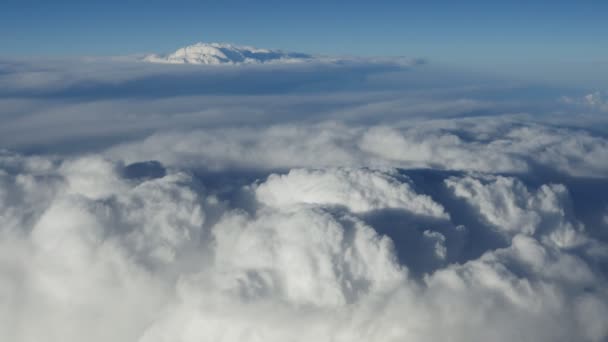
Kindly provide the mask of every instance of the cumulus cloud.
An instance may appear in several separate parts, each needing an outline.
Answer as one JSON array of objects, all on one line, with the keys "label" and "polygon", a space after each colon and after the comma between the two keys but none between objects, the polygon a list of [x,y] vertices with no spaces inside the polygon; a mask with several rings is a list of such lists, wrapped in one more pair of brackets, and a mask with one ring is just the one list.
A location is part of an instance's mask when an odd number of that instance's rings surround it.
[{"label": "cumulus cloud", "polygon": [[390,127],[386,125],[351,125],[333,121],[314,124],[287,124],[256,128],[238,128],[199,130],[176,133],[161,133],[150,136],[144,140],[115,146],[108,151],[110,155],[135,162],[139,158],[159,160],[167,164],[218,170],[233,168],[272,170],[299,167],[356,166],[388,166],[406,168],[428,168],[490,172],[515,173],[528,173],[543,167],[567,175],[587,177],[604,177],[608,172],[608,142],[604,137],[591,134],[587,131],[565,128],[557,128],[523,121],[519,119],[497,119],[493,117],[452,120],[434,120],[416,124],[402,123]]},{"label": "cumulus cloud", "polygon": [[580,97],[565,96],[561,98],[564,103],[578,105],[587,107],[588,109],[595,110],[601,112],[608,112],[608,100],[606,100],[606,93],[599,91],[595,91]]},{"label": "cumulus cloud", "polygon": [[235,69],[137,64],[120,61],[79,61],[72,67],[60,60],[37,67],[27,63],[5,63],[0,70],[0,100],[5,110],[0,116],[0,143],[14,151],[0,151],[0,340],[15,341],[446,341],[602,341],[608,338],[607,241],[608,142],[600,115],[571,114],[572,107],[551,94],[551,102],[524,101],[529,87],[511,88],[507,97],[505,87],[447,75],[442,79],[433,71],[359,62],[350,65],[244,66]]},{"label": "cumulus cloud", "polygon": [[[454,235],[442,235],[432,223],[418,233],[425,242],[420,247],[445,262],[442,267],[420,277],[408,271],[411,265],[396,258],[400,247],[368,222],[368,210],[395,209],[449,221],[453,219],[447,209],[430,197],[413,190],[412,180],[389,169],[360,169],[292,170],[243,187],[241,191],[250,193],[254,208],[243,208],[205,188],[204,181],[174,169],[156,177],[125,177],[125,164],[93,156],[61,160],[11,155],[3,157],[3,190],[21,194],[18,201],[32,205],[28,210],[15,211],[15,204],[2,202],[2,218],[12,217],[17,226],[3,225],[2,286],[3,338],[10,340],[74,340],[209,341],[278,340],[388,340],[400,339],[510,340],[520,338],[539,340],[601,340],[607,333],[602,317],[608,309],[605,280],[593,261],[606,256],[590,255],[576,246],[601,242],[589,237],[568,206],[568,192],[563,186],[547,184],[533,190],[516,179],[497,176],[446,176],[443,182],[447,197],[436,198],[440,203],[454,199],[478,212],[479,226],[465,229],[493,229],[504,235],[504,247],[486,250],[480,257],[459,263],[449,257]],[[27,191],[34,181],[37,191]]]},{"label": "cumulus cloud", "polygon": [[343,206],[352,212],[366,212],[374,210],[390,208],[404,209],[416,214],[442,218],[447,217],[442,206],[434,202],[430,197],[414,193],[406,179],[395,174],[359,169],[354,170],[344,169],[335,169],[312,171],[297,169],[293,169],[286,175],[271,175],[266,182],[256,187],[255,191],[257,200],[266,205],[278,207],[290,207],[298,204],[339,206]]},{"label": "cumulus cloud", "polygon": [[465,200],[477,211],[478,217],[495,228],[501,233],[510,236],[517,234],[535,235],[544,228],[544,233],[550,241],[561,248],[574,247],[584,242],[581,223],[575,222],[568,222],[565,218],[569,215],[568,191],[562,184],[554,184],[542,185],[535,193],[530,193],[522,182],[512,178],[490,176],[479,179],[471,177],[459,178],[450,178],[446,180],[446,186],[453,191],[454,195]]}]

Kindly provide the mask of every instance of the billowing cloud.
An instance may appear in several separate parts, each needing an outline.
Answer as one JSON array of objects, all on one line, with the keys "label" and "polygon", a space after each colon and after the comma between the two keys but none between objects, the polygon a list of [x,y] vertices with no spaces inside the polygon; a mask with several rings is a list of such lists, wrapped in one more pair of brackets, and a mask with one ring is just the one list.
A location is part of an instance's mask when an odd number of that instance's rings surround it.
[{"label": "billowing cloud", "polygon": [[353,212],[366,212],[374,210],[390,208],[407,210],[416,214],[442,218],[447,216],[442,206],[434,202],[430,197],[414,193],[407,181],[397,174],[361,169],[356,170],[342,169],[332,169],[320,171],[313,171],[294,169],[284,176],[271,175],[266,182],[256,187],[255,191],[257,200],[269,206],[280,207],[291,207],[299,204],[314,205],[342,206]]},{"label": "billowing cloud", "polygon": [[608,101],[606,98],[607,96],[605,92],[598,91],[594,91],[583,96],[579,97],[566,96],[562,97],[562,101],[567,104],[577,105],[586,107],[588,109],[595,110],[601,112],[608,112]]},{"label": "billowing cloud", "polygon": [[257,128],[236,128],[188,131],[177,133],[161,133],[150,136],[144,140],[113,147],[108,153],[126,160],[136,161],[140,158],[159,160],[167,164],[218,170],[233,168],[256,169],[282,169],[296,167],[361,166],[389,166],[405,168],[431,168],[488,172],[517,173],[528,173],[543,167],[566,175],[590,177],[604,177],[608,172],[608,139],[584,131],[565,128],[556,128],[515,119],[508,120],[486,117],[484,118],[429,121],[415,124],[401,123],[390,127],[386,125],[351,125],[335,122],[324,122],[316,124],[299,124],[279,125]]},{"label": "billowing cloud", "polygon": [[[445,195],[433,198],[417,192],[430,190],[419,184],[413,189],[411,180],[390,170],[356,169],[296,170],[245,186],[241,191],[250,194],[250,204],[243,207],[208,190],[192,176],[173,170],[157,177],[125,177],[125,164],[95,157],[59,160],[11,155],[3,156],[3,193],[20,194],[14,202],[2,201],[2,219],[18,224],[3,224],[2,281],[3,339],[31,341],[43,336],[51,340],[140,340],[144,341],[329,340],[457,339],[466,340],[529,338],[536,340],[600,340],[607,333],[602,316],[608,309],[604,278],[595,265],[606,257],[606,246],[588,236],[568,206],[569,196],[564,186],[548,184],[533,190],[514,178],[498,176],[445,176]],[[398,210],[438,218],[417,232],[415,221],[409,226],[395,221],[396,229],[411,230],[421,238],[419,255],[436,256],[444,265],[422,276],[408,272],[413,265],[400,262],[396,254],[401,247],[370,225],[369,210]],[[455,220],[439,202],[457,201],[471,209],[479,220],[478,225],[449,229],[463,230],[488,229],[500,233],[505,246],[488,250],[476,258],[458,264],[450,252],[457,234],[441,234],[441,222]],[[592,253],[581,245],[590,246],[603,253]]]},{"label": "billowing cloud", "polygon": [[548,99],[524,86],[512,88],[446,74],[442,80],[435,71],[360,62],[348,65],[241,66],[229,69],[90,60],[68,67],[61,60],[36,67],[26,63],[5,63],[0,70],[0,98],[4,111],[0,117],[0,142],[11,150],[0,151],[0,340],[13,341],[440,341],[604,341],[608,336],[608,233],[608,142],[600,113],[571,113],[578,105],[560,103],[558,95]]}]

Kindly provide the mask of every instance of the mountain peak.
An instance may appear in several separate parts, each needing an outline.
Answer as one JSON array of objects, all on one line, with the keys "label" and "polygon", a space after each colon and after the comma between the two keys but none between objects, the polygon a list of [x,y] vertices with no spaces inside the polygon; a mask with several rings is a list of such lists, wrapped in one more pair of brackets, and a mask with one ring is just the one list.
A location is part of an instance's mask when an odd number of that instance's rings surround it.
[{"label": "mountain peak", "polygon": [[312,55],[302,53],[286,52],[279,50],[262,49],[249,46],[242,46],[225,43],[206,43],[200,42],[179,49],[170,54],[164,55],[158,55],[154,54],[145,56],[143,60],[147,62],[177,64],[209,64],[213,65],[228,64],[251,64],[274,63],[289,63],[306,61],[313,59]]}]

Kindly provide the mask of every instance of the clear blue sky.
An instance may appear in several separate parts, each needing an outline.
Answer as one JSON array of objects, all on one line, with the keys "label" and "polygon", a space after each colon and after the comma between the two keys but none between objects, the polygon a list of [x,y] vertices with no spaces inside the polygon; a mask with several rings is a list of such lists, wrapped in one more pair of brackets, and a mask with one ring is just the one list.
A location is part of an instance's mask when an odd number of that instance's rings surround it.
[{"label": "clear blue sky", "polygon": [[371,55],[401,55],[455,62],[464,65],[486,62],[499,63],[549,62],[554,63],[608,63],[608,0],[486,1],[242,1],[231,0],[197,1],[146,1],[112,0],[95,2],[81,0],[57,1],[1,0],[0,5],[0,56],[89,55],[114,55],[144,52],[166,52],[197,41],[219,41],[315,53]]}]

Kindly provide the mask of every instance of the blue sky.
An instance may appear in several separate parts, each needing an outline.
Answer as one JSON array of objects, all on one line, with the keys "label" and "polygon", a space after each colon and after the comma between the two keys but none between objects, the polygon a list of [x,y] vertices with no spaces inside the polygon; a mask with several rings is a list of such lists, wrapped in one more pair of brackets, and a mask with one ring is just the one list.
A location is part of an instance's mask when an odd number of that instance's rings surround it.
[{"label": "blue sky", "polygon": [[170,51],[184,45],[199,41],[220,41],[315,53],[371,55],[404,55],[463,65],[506,65],[515,64],[538,65],[575,63],[598,65],[605,70],[608,62],[608,20],[608,1],[349,1],[105,1],[101,2],[4,0],[0,6],[0,56],[81,55],[110,55]]}]

